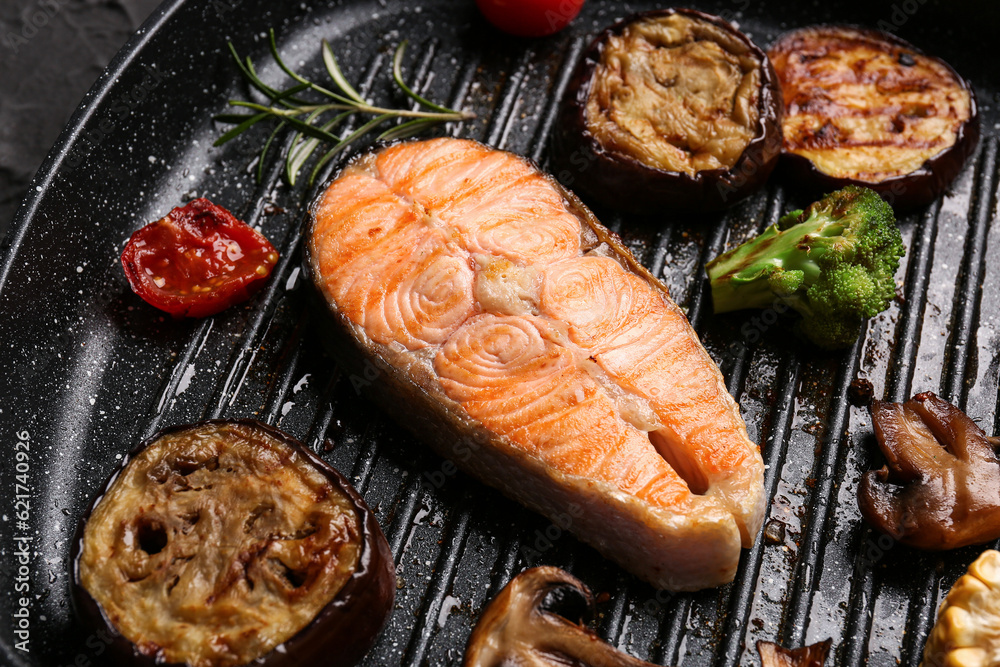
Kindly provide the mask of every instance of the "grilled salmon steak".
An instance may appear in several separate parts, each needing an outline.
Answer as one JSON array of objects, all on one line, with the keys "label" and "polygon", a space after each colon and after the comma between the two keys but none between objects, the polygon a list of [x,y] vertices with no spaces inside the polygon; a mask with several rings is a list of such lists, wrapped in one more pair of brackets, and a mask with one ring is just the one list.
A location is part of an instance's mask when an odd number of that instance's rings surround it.
[{"label": "grilled salmon steak", "polygon": [[345,369],[371,377],[370,364],[379,371],[368,389],[406,426],[473,475],[550,518],[573,511],[572,532],[653,585],[674,590],[694,590],[729,582],[735,574],[741,546],[750,546],[760,526],[764,510],[763,463],[719,371],[667,291],[576,198],[524,158],[470,141],[447,138],[398,144],[364,156],[348,165],[314,204],[307,248],[309,271],[337,323],[331,335]]}]

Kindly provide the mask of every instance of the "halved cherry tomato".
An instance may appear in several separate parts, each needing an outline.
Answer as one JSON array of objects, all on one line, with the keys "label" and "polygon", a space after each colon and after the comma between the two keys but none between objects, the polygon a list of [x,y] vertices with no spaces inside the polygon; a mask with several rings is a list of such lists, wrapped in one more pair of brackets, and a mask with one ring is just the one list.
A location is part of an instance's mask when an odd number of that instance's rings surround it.
[{"label": "halved cherry tomato", "polygon": [[265,283],[277,261],[279,255],[267,239],[221,207],[204,198],[198,198],[183,207],[175,208],[165,217],[141,228],[132,235],[121,256],[125,274],[134,292],[148,303],[177,317],[203,317],[217,313],[248,298]]},{"label": "halved cherry tomato", "polygon": [[486,18],[499,29],[513,35],[527,37],[539,37],[553,34],[565,28],[579,13],[584,0],[477,0],[477,5]]}]

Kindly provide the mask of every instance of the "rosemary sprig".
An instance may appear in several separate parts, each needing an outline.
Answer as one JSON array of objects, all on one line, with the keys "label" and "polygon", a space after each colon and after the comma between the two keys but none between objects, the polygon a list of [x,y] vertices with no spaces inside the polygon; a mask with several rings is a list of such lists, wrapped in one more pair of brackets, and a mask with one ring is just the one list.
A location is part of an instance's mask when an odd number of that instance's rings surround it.
[{"label": "rosemary sprig", "polygon": [[[270,32],[270,52],[276,63],[296,83],[283,90],[274,89],[261,81],[250,58],[241,58],[232,43],[228,44],[231,54],[244,78],[269,101],[265,104],[242,100],[230,100],[229,105],[248,109],[250,113],[222,114],[215,117],[218,121],[235,126],[220,136],[213,145],[219,146],[242,134],[262,120],[276,121],[275,126],[259,154],[258,178],[262,177],[266,157],[275,138],[284,127],[291,127],[294,134],[285,158],[285,177],[291,185],[295,185],[298,175],[320,147],[326,149],[310,171],[309,184],[313,183],[324,166],[350,145],[391,120],[407,119],[381,132],[377,138],[381,140],[391,140],[410,136],[440,122],[469,120],[475,118],[474,113],[450,109],[427,100],[409,87],[402,78],[402,62],[407,42],[400,43],[393,57],[392,76],[399,89],[415,103],[414,108],[398,109],[377,107],[369,103],[345,77],[328,42],[322,41],[322,58],[333,85],[330,89],[311,81],[293,71],[280,56],[273,28]],[[334,131],[356,114],[373,116],[358,128],[339,137]],[[318,100],[305,100],[300,94],[312,92]]]}]

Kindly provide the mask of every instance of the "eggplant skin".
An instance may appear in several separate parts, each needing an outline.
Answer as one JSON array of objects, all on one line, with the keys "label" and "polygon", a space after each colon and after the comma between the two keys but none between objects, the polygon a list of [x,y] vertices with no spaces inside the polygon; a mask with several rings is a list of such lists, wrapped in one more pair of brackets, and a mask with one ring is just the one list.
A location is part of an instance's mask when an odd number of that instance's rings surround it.
[{"label": "eggplant skin", "polygon": [[80,567],[86,523],[99,503],[129,462],[144,449],[165,435],[205,426],[236,425],[260,431],[293,449],[323,475],[354,508],[361,531],[360,552],[353,572],[336,595],[313,619],[309,624],[275,650],[247,663],[259,667],[299,667],[303,665],[327,665],[331,667],[351,667],[361,660],[374,644],[392,611],[396,587],[395,565],[391,551],[376,517],[360,495],[345,477],[314,454],[298,440],[272,426],[253,420],[209,420],[196,423],[173,426],[160,431],[132,450],[95,496],[78,525],[71,547],[71,600],[77,617],[91,631],[97,631],[102,638],[111,637],[107,652],[113,664],[129,667],[186,667],[186,663],[168,663],[142,652],[113,625],[100,605],[81,583]]},{"label": "eggplant skin", "polygon": [[[620,21],[603,31],[586,49],[571,78],[567,93],[561,104],[551,142],[551,169],[562,184],[596,203],[629,213],[648,214],[670,210],[692,212],[720,211],[732,206],[762,187],[776,166],[781,150],[781,125],[784,108],[777,77],[765,53],[748,38],[721,18],[690,9],[669,8],[636,14]],[[596,70],[609,37],[620,34],[629,24],[679,13],[718,26],[745,43],[762,64],[761,71],[756,133],[733,166],[727,169],[706,169],[690,175],[649,165],[631,156],[605,148],[587,127],[586,110]]]},{"label": "eggplant skin", "polygon": [[[783,88],[785,110],[784,123],[790,123],[800,108],[808,113],[810,108],[830,103],[825,94],[815,95],[812,100],[797,98],[794,82],[786,81],[784,64],[790,54],[811,41],[831,35],[853,35],[859,43],[881,48],[892,54],[897,61],[918,58],[933,64],[951,75],[958,89],[968,94],[969,117],[957,127],[953,144],[925,160],[922,164],[909,172],[875,179],[832,175],[822,170],[809,158],[794,151],[785,138],[779,169],[782,175],[812,197],[851,185],[858,185],[875,190],[891,205],[899,211],[928,205],[945,192],[977,147],[980,135],[980,123],[976,96],[972,86],[945,61],[925,53],[908,42],[890,33],[851,25],[818,25],[792,31],[780,36],[768,51]],[[921,90],[931,87],[927,81],[917,86]],[[831,137],[828,142],[835,144],[837,140]]]}]

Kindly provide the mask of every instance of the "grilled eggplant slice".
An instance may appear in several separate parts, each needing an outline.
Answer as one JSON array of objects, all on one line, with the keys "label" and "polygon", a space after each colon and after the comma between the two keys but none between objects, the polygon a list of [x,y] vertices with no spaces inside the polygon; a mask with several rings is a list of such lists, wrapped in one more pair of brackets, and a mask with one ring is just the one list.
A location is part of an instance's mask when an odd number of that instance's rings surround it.
[{"label": "grilled eggplant slice", "polygon": [[370,647],[388,617],[394,597],[396,575],[390,550],[373,514],[347,480],[287,434],[254,421],[211,421],[162,431],[135,450],[94,501],[79,529],[73,552],[74,603],[81,617],[95,629],[111,637],[117,665],[188,665],[192,667],[226,667],[250,663],[270,667],[316,664],[344,666],[354,664]]},{"label": "grilled eggplant slice", "polygon": [[634,15],[604,30],[587,49],[573,76],[567,97],[562,101],[559,124],[553,136],[552,157],[555,175],[566,185],[597,202],[629,212],[652,213],[666,208],[696,211],[723,210],[762,186],[771,172],[781,151],[780,121],[783,108],[776,76],[764,53],[752,41],[720,18],[689,9],[666,9]]},{"label": "grilled eggplant slice", "polygon": [[761,524],[764,506],[763,463],[719,371],[668,292],[574,196],[524,158],[467,140],[441,138],[396,144],[360,157],[346,166],[314,204],[306,248],[308,269],[334,324],[325,337],[345,371],[396,419],[462,468],[565,527],[645,580],[663,588],[693,590],[731,581],[738,564],[741,545],[750,547]]},{"label": "grilled eggplant slice", "polygon": [[783,139],[788,175],[808,190],[827,192],[853,183],[874,189],[896,208],[909,208],[928,204],[944,192],[976,147],[980,131],[975,94],[970,85],[943,60],[927,55],[893,34],[848,26],[814,26],[786,33],[767,52],[780,80],[784,103]]}]

